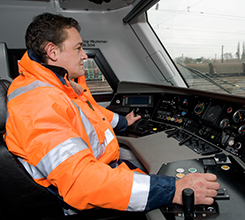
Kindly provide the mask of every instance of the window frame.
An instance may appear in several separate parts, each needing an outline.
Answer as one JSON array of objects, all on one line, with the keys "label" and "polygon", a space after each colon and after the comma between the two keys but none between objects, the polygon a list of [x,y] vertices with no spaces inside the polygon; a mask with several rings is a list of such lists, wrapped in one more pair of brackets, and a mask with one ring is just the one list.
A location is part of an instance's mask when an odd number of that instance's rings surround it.
[{"label": "window frame", "polygon": [[88,57],[94,59],[95,62],[98,67],[106,79],[108,83],[111,87],[114,92],[116,92],[119,81],[113,70],[112,70],[110,66],[101,52],[100,49],[96,48],[86,48],[82,49],[84,50]]}]

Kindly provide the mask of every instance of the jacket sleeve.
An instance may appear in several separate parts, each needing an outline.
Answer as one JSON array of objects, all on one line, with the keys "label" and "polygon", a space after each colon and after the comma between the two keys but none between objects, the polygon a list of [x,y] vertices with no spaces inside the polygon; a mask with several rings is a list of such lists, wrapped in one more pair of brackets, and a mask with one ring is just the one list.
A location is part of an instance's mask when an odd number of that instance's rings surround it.
[{"label": "jacket sleeve", "polygon": [[100,107],[101,109],[107,117],[111,124],[111,125],[115,132],[121,132],[126,130],[128,125],[128,123],[127,119],[123,116],[113,112],[101,106]]},{"label": "jacket sleeve", "polygon": [[147,204],[145,210],[146,211],[147,211],[166,205],[171,204],[175,193],[175,179],[176,178],[163,175],[149,175],[151,176],[150,185],[150,189]]},{"label": "jacket sleeve", "polygon": [[127,119],[123,116],[119,115],[119,119],[117,124],[115,128],[114,126],[114,131],[117,132],[121,132],[126,130],[128,125],[128,123]]}]

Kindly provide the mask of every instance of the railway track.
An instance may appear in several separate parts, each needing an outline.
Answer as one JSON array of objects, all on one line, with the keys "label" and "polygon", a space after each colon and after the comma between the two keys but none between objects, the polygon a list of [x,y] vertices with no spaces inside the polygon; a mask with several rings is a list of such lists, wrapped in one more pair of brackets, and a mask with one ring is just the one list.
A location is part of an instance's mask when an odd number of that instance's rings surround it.
[{"label": "railway track", "polygon": [[229,74],[218,76],[207,73],[204,73],[194,69],[186,67],[187,66],[182,65],[178,65],[178,67],[183,75],[186,81],[190,88],[197,89],[214,92],[219,92],[228,93],[232,94],[245,96],[245,76],[243,75],[238,75],[230,74],[230,77]]},{"label": "railway track", "polygon": [[113,90],[111,88],[107,81],[98,81],[92,80],[94,81],[86,81],[86,83],[92,93],[95,92],[109,92]]},{"label": "railway track", "polygon": [[231,94],[233,94],[245,96],[245,76],[237,76],[235,77],[226,77],[212,78],[214,81],[227,90],[227,91],[216,86],[205,79],[200,77],[201,78],[186,79],[188,80],[186,80],[190,88],[197,89],[214,92],[222,92],[227,93],[228,90]]}]

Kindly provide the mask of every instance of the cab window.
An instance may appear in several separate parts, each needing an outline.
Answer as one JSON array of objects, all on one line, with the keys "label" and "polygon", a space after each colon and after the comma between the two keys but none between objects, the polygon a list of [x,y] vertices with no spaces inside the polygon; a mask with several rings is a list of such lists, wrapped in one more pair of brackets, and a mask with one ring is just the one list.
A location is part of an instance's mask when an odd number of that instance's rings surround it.
[{"label": "cab window", "polygon": [[112,88],[111,87],[107,81],[101,70],[97,65],[94,59],[92,58],[88,58],[88,59],[84,61],[85,77],[87,85],[92,93],[103,92],[112,92]]},{"label": "cab window", "polygon": [[169,54],[185,81],[188,87],[203,90],[209,91],[229,93],[241,95],[245,95],[245,32],[244,23],[245,19],[244,12],[244,1],[240,0],[229,1],[225,0],[178,0],[174,1],[170,0],[161,0],[147,12],[148,22]]}]

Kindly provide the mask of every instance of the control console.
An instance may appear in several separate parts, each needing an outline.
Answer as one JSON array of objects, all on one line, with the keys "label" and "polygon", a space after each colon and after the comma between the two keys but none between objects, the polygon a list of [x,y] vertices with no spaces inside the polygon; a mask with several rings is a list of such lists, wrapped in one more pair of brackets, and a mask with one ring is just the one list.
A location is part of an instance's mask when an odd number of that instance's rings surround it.
[{"label": "control console", "polygon": [[206,93],[202,91],[195,91],[179,87],[177,92],[173,87],[167,87],[166,92],[159,92],[116,94],[108,108],[113,111],[125,115],[133,110],[135,114],[141,115],[142,119],[129,127],[126,132],[119,134],[137,137],[153,134],[159,132],[166,132],[168,137],[178,140],[180,145],[184,145],[201,155],[210,155],[218,152],[224,150],[240,158],[245,161],[245,98],[241,97],[231,97],[227,95],[212,93]]},{"label": "control console", "polygon": [[[245,175],[244,170],[237,162],[232,156],[227,157],[226,155],[222,154],[218,154],[214,157],[212,157],[196,160],[191,160],[175,162],[167,164],[163,164],[158,174],[162,174],[171,176],[175,176],[177,180],[181,178],[189,173],[193,172],[197,172],[201,173],[205,172],[209,172],[217,175],[217,179],[221,187],[218,194],[215,198],[215,202],[211,205],[201,205],[193,206],[193,219],[218,219],[222,220],[239,219],[243,219],[245,215],[245,199],[245,186],[244,188]],[[180,219],[184,219],[185,215],[185,207],[180,205],[173,204],[162,207],[161,210],[167,220]]]},{"label": "control console", "polygon": [[[242,104],[227,102],[212,98],[192,95],[163,94],[161,99],[156,108],[156,110],[152,116],[152,120],[155,121],[169,124],[176,128],[176,133],[172,137],[180,139],[181,143],[189,141],[188,145],[193,149],[197,150],[198,153],[203,153],[204,149],[208,154],[211,148],[216,148],[216,146],[229,152],[237,156],[243,154],[242,146],[245,145],[244,135],[245,127],[245,112],[244,105]],[[209,150],[205,150],[206,146],[208,146]],[[196,145],[200,146],[197,148],[194,146]]]}]

